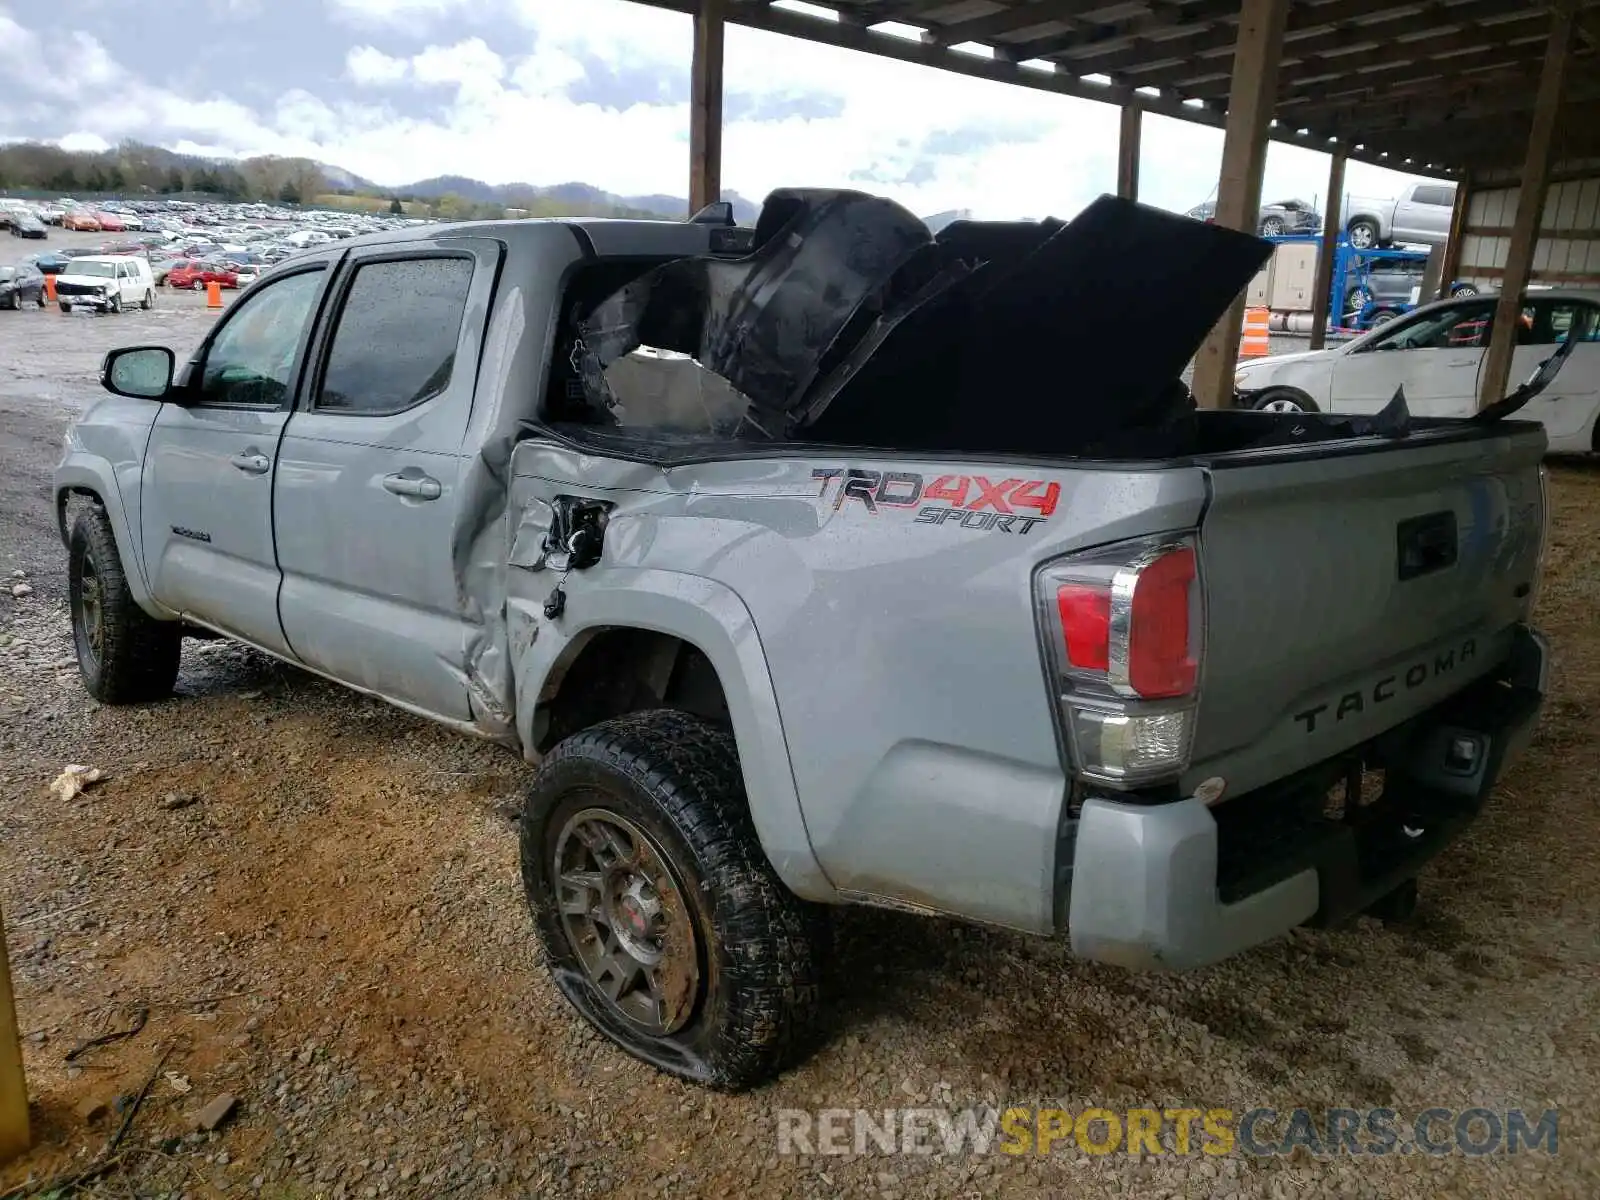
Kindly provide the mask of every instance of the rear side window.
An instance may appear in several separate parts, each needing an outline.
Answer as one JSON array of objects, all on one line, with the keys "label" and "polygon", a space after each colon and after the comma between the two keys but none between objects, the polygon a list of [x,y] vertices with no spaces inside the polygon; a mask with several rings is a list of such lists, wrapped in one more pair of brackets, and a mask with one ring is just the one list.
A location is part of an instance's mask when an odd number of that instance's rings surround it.
[{"label": "rear side window", "polygon": [[1413,197],[1415,203],[1440,206],[1453,206],[1454,200],[1454,191],[1448,187],[1423,185],[1416,188]]},{"label": "rear side window", "polygon": [[358,415],[392,414],[418,405],[443,392],[450,383],[474,267],[473,259],[454,256],[378,261],[362,265],[356,271],[338,319],[315,406],[320,410]]}]

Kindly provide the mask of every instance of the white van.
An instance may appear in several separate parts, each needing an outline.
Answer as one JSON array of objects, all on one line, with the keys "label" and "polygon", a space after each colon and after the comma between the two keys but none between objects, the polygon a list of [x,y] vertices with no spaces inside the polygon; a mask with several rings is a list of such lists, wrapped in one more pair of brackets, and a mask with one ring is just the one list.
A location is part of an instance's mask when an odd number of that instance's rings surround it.
[{"label": "white van", "polygon": [[143,257],[127,255],[96,255],[71,258],[62,272],[55,277],[55,291],[61,311],[68,312],[75,308],[89,308],[104,312],[119,312],[129,307],[153,308],[155,301],[155,284],[149,262]]}]

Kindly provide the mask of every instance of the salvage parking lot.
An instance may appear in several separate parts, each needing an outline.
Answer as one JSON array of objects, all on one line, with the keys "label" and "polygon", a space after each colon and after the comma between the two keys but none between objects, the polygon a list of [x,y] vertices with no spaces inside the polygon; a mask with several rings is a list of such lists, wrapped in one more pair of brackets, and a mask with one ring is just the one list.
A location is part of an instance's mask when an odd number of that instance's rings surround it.
[{"label": "salvage parking lot", "polygon": [[[87,701],[70,660],[62,554],[54,536],[47,481],[66,421],[95,398],[98,358],[109,345],[157,341],[187,352],[210,323],[203,298],[163,293],[155,312],[102,317],[0,312],[0,574],[25,573],[0,591],[0,882],[41,1148],[0,1175],[0,1190],[87,1162],[116,1120],[105,1108],[154,1077],[110,1195],[448,1196],[744,1194],[757,1182],[795,1196],[1122,1193],[1137,1195],[1594,1195],[1600,1180],[1592,1113],[1600,1096],[1600,981],[1593,718],[1600,709],[1600,470],[1583,463],[1552,469],[1553,531],[1538,619],[1555,641],[1554,694],[1534,745],[1480,823],[1424,875],[1422,908],[1411,923],[1296,935],[1204,973],[1155,977],[1073,962],[1060,945],[885,913],[840,913],[827,1044],[807,1064],[764,1091],[730,1098],[682,1086],[619,1054],[574,1020],[541,969],[517,880],[513,807],[528,770],[515,758],[221,643],[190,644],[174,702],[117,711]],[[1337,1159],[1088,1155],[1061,1144],[1054,1156],[779,1156],[778,1111],[787,1109],[980,1105],[1139,1107],[1561,1110],[1557,1154]],[[111,778],[64,804],[45,789],[66,762],[102,767]],[[226,1095],[239,1103],[213,1134],[193,1135],[190,1114]],[[137,1028],[136,1034],[75,1052],[85,1041]]]}]

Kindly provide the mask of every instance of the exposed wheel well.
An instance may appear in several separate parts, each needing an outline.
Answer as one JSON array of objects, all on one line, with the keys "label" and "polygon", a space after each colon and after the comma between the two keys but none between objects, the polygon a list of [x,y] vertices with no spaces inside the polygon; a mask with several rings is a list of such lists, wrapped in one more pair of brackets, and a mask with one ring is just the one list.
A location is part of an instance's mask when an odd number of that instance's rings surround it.
[{"label": "exposed wheel well", "polygon": [[592,631],[582,645],[552,671],[539,698],[533,726],[534,746],[541,754],[574,732],[631,712],[664,706],[686,712],[723,726],[731,724],[726,697],[713,664],[698,647],[672,635],[634,628],[609,628]]},{"label": "exposed wheel well", "polygon": [[69,510],[74,499],[82,499],[104,508],[104,499],[92,489],[80,486],[71,486],[61,490],[56,497],[56,511],[58,527],[64,545],[67,541],[69,529]]}]

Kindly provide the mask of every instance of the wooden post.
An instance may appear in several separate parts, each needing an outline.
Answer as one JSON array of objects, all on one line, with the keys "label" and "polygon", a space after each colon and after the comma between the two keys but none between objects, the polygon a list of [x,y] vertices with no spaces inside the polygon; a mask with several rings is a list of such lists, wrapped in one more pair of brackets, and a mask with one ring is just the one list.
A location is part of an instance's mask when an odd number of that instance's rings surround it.
[{"label": "wooden post", "polygon": [[1489,346],[1480,375],[1479,408],[1495,402],[1505,395],[1520,321],[1524,291],[1529,279],[1547,191],[1552,147],[1574,24],[1575,0],[1559,0],[1552,8],[1552,19],[1521,176],[1517,206]]},{"label": "wooden post", "polygon": [[725,0],[700,0],[694,19],[693,56],[691,74],[691,122],[690,139],[691,171],[689,211],[691,216],[721,198],[721,160],[724,66]]},{"label": "wooden post", "polygon": [[1117,168],[1117,196],[1134,201],[1138,199],[1142,117],[1142,110],[1137,104],[1126,104],[1121,109],[1120,135]]},{"label": "wooden post", "polygon": [[0,916],[0,1163],[6,1162],[26,1151],[30,1143],[28,1100],[21,1058],[20,1034],[17,1022],[6,951],[3,920]]},{"label": "wooden post", "polygon": [[1452,284],[1459,273],[1471,199],[1472,177],[1469,171],[1458,183],[1442,263],[1436,298],[1443,299],[1449,296]]},{"label": "wooden post", "polygon": [[[1254,232],[1257,227],[1269,122],[1272,117],[1289,0],[1241,0],[1215,219],[1217,223],[1230,228]],[[1196,357],[1193,392],[1200,407],[1221,408],[1231,404],[1245,299],[1241,293],[1211,332]]]},{"label": "wooden post", "polygon": [[1335,259],[1341,230],[1346,158],[1342,149],[1331,154],[1324,222],[1315,277],[1313,301],[1313,323],[1309,340],[1311,351],[1324,348],[1329,320]]}]

